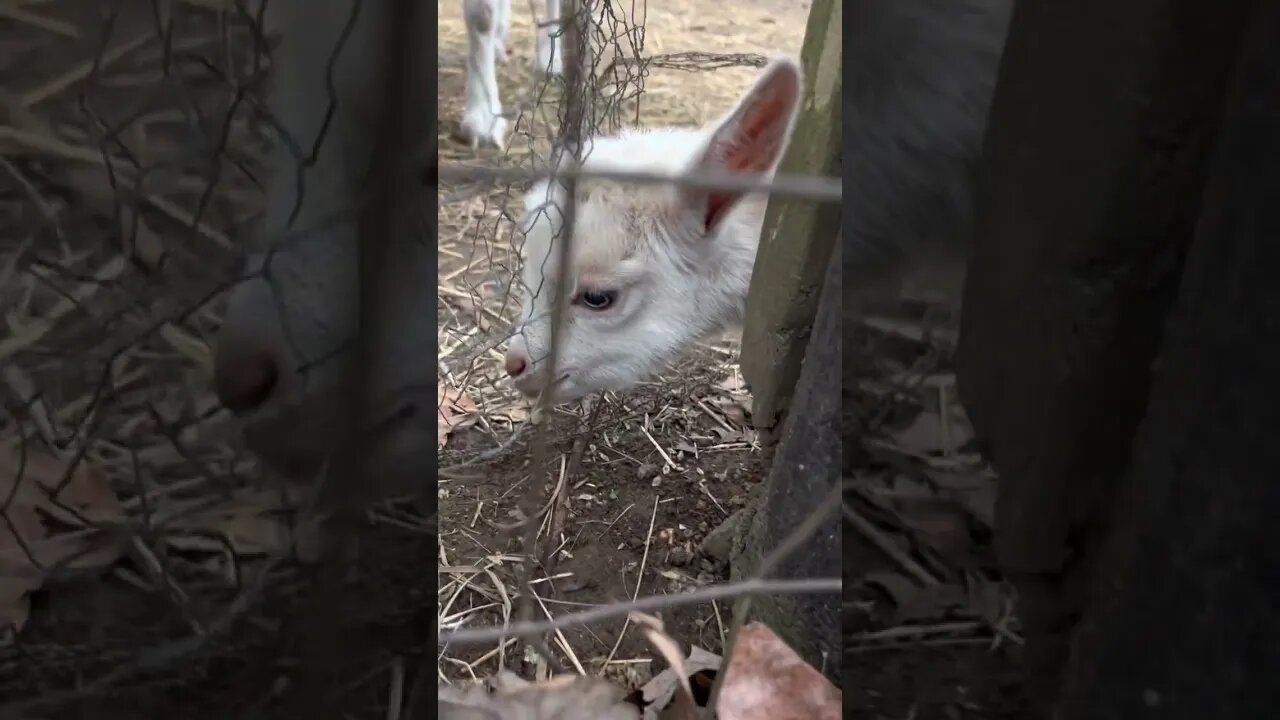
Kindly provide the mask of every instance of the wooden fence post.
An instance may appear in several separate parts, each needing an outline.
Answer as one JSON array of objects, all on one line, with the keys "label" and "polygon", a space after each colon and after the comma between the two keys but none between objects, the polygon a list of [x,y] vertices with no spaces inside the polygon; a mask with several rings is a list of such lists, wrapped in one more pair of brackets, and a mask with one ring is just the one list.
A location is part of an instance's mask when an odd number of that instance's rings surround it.
[{"label": "wooden fence post", "polygon": [[1018,0],[990,113],[974,242],[967,275],[957,365],[961,397],[1000,476],[996,547],[1001,564],[1017,586],[1033,677],[1044,682],[1036,694],[1051,698],[1099,541],[1107,535],[1113,496],[1127,463],[1134,430],[1145,409],[1150,372],[1199,204],[1206,152],[1219,120],[1221,101],[1249,4],[1246,0],[1207,4],[1194,0],[1141,0],[1123,5],[1100,0]]},{"label": "wooden fence post", "polygon": [[[839,231],[840,205],[774,197],[769,201],[747,303],[747,319],[743,329],[741,369],[753,393],[753,420],[756,427],[765,431],[777,426],[795,385],[827,263]],[[804,97],[792,142],[779,168],[780,173],[839,176],[841,172],[841,120],[842,0],[815,0],[811,6],[801,57],[805,75]]]},{"label": "wooden fence post", "polygon": [[[794,530],[815,514],[825,513],[825,519],[803,545],[767,574],[771,577],[792,579],[841,576],[841,516],[830,501],[840,481],[841,405],[841,253],[838,245],[827,261],[811,335],[802,350],[805,357],[793,392],[806,411],[788,414],[781,426],[774,459],[755,503],[746,512],[729,565],[735,582],[759,575],[762,561],[780,546]],[[841,596],[831,595],[762,595],[754,597],[748,615],[767,624],[813,666],[822,670],[836,685],[842,683],[841,624]]]},{"label": "wooden fence post", "polygon": [[1274,716],[1280,697],[1275,677],[1280,664],[1280,546],[1275,537],[1280,511],[1280,487],[1275,477],[1280,460],[1279,380],[1275,370],[1280,364],[1280,285],[1275,280],[1280,271],[1280,167],[1280,5],[1258,1],[1250,23],[1233,94],[1213,151],[1213,163],[1193,244],[1187,255],[1178,300],[1170,319],[1145,416],[1116,515],[1120,517],[1078,634],[1057,719],[1066,720],[1261,718]]}]

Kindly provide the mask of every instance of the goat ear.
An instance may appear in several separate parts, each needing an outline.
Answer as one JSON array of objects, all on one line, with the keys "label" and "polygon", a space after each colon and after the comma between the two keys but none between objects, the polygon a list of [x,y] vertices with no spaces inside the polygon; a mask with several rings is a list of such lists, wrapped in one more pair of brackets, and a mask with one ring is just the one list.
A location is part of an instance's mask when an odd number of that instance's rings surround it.
[{"label": "goat ear", "polygon": [[[799,65],[792,58],[782,57],[772,61],[729,113],[717,123],[706,146],[692,167],[693,171],[738,172],[756,174],[772,173],[783,156],[792,134],[802,91],[802,74]],[[741,196],[740,192],[708,190],[688,190],[685,196],[697,206],[705,209],[705,228],[711,231]]]}]

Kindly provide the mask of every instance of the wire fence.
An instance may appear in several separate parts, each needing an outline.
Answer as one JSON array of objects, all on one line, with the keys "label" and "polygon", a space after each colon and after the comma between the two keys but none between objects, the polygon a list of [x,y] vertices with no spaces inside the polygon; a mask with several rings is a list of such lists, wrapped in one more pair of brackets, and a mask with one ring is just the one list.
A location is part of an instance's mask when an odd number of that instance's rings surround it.
[{"label": "wire fence", "polygon": [[[0,59],[6,111],[0,126],[0,295],[8,316],[0,353],[5,389],[0,524],[0,715],[80,704],[128,716],[207,698],[211,716],[265,707],[290,694],[281,682],[315,658],[345,679],[308,700],[382,704],[433,625],[443,630],[436,673],[461,678],[528,659],[538,668],[586,670],[563,630],[640,608],[782,591],[832,591],[838,580],[768,581],[646,601],[640,592],[662,502],[652,489],[688,475],[694,479],[665,493],[701,499],[701,524],[729,513],[708,485],[758,473],[759,454],[730,342],[713,342],[633,395],[604,394],[587,408],[528,410],[515,401],[500,355],[519,309],[517,205],[529,181],[552,174],[569,185],[592,178],[552,157],[556,147],[589,152],[590,138],[638,123],[650,71],[760,67],[761,55],[705,52],[645,54],[646,6],[601,1],[562,5],[566,72],[546,78],[510,112],[511,141],[481,163],[465,144],[412,136],[430,85],[412,74],[381,84],[401,35],[431,30],[390,3],[205,0],[154,0],[148,3],[18,3],[4,9]],[[619,542],[644,547],[625,603],[538,622],[556,603],[557,564],[571,562],[582,534],[633,523],[650,530]],[[595,179],[731,189],[838,203],[838,180],[596,173]],[[652,508],[601,520],[589,496],[609,494],[620,460],[653,496]],[[303,615],[348,654],[301,651],[283,629]],[[439,518],[396,497],[415,494],[440,463]],[[443,137],[453,103],[442,39],[439,107]],[[342,574],[331,587],[307,567],[323,559]],[[422,561],[438,558],[438,610]],[[437,346],[435,402],[422,355]],[[680,588],[708,585],[708,573],[684,571]],[[438,420],[447,426],[432,455],[424,439]],[[437,226],[421,215],[439,182]],[[394,118],[383,123],[368,110],[399,102]],[[336,552],[347,536],[360,539],[359,556]],[[529,638],[531,651],[509,656],[513,637]],[[633,565],[634,547],[605,559]],[[316,524],[326,513],[351,516],[337,525]],[[367,281],[371,256],[382,264],[377,283]],[[426,273],[437,273],[436,296],[424,292]],[[500,622],[521,623],[503,632],[477,627]],[[513,13],[514,31],[537,25]],[[426,313],[436,314],[435,334],[426,336]],[[434,151],[431,182],[421,176]],[[668,538],[666,556],[683,540]]]}]

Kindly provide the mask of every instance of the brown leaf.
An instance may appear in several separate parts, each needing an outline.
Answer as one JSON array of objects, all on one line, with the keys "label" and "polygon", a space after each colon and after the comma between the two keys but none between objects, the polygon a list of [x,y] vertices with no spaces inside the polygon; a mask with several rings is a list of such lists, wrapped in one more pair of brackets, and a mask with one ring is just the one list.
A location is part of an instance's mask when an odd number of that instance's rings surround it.
[{"label": "brown leaf", "polygon": [[968,602],[969,609],[972,614],[981,618],[990,625],[995,626],[1002,618],[1006,611],[1005,595],[1000,586],[992,582],[982,582],[971,585]]},{"label": "brown leaf", "polygon": [[893,622],[898,623],[942,620],[959,615],[970,615],[971,598],[961,586],[950,584],[921,585],[900,574],[892,572],[867,573],[862,582],[881,588],[889,595],[894,605]]},{"label": "brown leaf", "polygon": [[885,571],[869,573],[862,578],[863,582],[880,588],[888,595],[896,607],[900,607],[909,602],[920,590],[920,585],[904,575],[894,572]]},{"label": "brown leaf", "polygon": [[289,541],[288,528],[277,519],[248,509],[238,509],[230,511],[205,513],[191,518],[174,527],[166,537],[166,542],[175,549],[192,551],[225,552],[228,548],[240,556],[268,555],[287,546]]},{"label": "brown leaf", "polygon": [[[641,696],[646,706],[644,718],[651,720],[656,720],[659,716],[658,710],[675,707],[675,698],[682,694],[682,686],[689,682],[690,676],[706,670],[718,670],[722,664],[722,658],[695,645],[691,646],[690,653],[678,666],[671,665],[653,677],[640,688]],[[676,713],[683,712],[685,707],[682,703],[679,709],[671,711]]]},{"label": "brown leaf", "polygon": [[739,373],[732,373],[716,383],[716,387],[728,391],[732,393],[745,392],[746,386],[744,379]]},{"label": "brown leaf", "polygon": [[465,391],[449,388],[441,381],[438,385],[438,421],[437,425],[438,439],[438,448],[444,447],[450,434],[454,431],[474,424],[478,418],[476,404]]},{"label": "brown leaf", "polygon": [[485,685],[462,687],[447,685],[438,685],[438,717],[442,720],[640,720],[639,709],[624,700],[625,690],[599,678],[576,676],[558,676],[541,683],[528,683],[509,673],[504,673]]},{"label": "brown leaf", "polygon": [[[124,551],[123,535],[111,534],[84,527],[84,522],[119,522],[123,517],[123,508],[101,473],[94,467],[84,462],[77,466],[54,503],[48,492],[56,487],[67,467],[65,462],[33,446],[28,446],[24,458],[19,447],[9,446],[0,452],[0,499],[7,500],[0,522],[0,641],[22,630],[29,615],[29,593],[42,587],[50,569],[88,569],[107,566],[119,559]],[[42,513],[80,529],[69,532],[53,533],[42,520]]]},{"label": "brown leaf", "polygon": [[528,407],[517,405],[513,405],[496,413],[501,416],[505,416],[508,420],[514,424],[522,423],[529,419],[530,413]]},{"label": "brown leaf", "polygon": [[933,550],[948,563],[960,567],[972,567],[974,544],[969,528],[968,514],[962,506],[947,498],[917,498],[896,498],[893,503],[896,515],[911,532],[915,538]]},{"label": "brown leaf", "polygon": [[693,697],[689,677],[689,671],[685,666],[684,657],[680,650],[677,642],[665,633],[662,621],[654,616],[636,612],[631,614],[631,619],[642,631],[649,643],[667,660],[670,670],[676,681],[669,702],[662,710],[658,720],[698,720],[698,709]]},{"label": "brown leaf", "polygon": [[841,691],[801,658],[765,625],[754,622],[740,628],[728,666],[717,708],[718,720],[838,720],[841,716]]},{"label": "brown leaf", "polygon": [[[0,498],[8,496],[13,490],[14,481],[18,483],[16,501],[25,503],[69,525],[82,526],[87,523],[107,523],[120,522],[124,516],[123,506],[100,470],[83,459],[77,464],[65,485],[59,487],[69,463],[53,456],[34,446],[28,446],[24,457],[20,447],[8,446],[0,457]],[[49,496],[54,490],[58,490],[56,498]]]},{"label": "brown leaf", "polygon": [[8,572],[10,566],[23,571],[30,565],[22,545],[46,538],[44,527],[34,509],[28,505],[12,504],[0,519],[0,645],[8,643],[24,626],[28,618],[30,606],[29,593],[41,587],[43,580],[38,573]]},{"label": "brown leaf", "polygon": [[177,519],[169,526],[165,541],[172,547],[181,550],[221,553],[229,549],[239,556],[270,555],[287,548],[292,538],[288,525],[277,511],[295,505],[300,498],[295,495],[296,488],[288,488],[288,496],[282,499],[277,491],[246,488],[240,491],[230,500],[215,507]]},{"label": "brown leaf", "polygon": [[941,421],[938,415],[929,411],[921,411],[915,418],[911,424],[892,434],[894,444],[899,450],[912,455],[922,455],[940,452],[943,450]]},{"label": "brown leaf", "polygon": [[939,621],[953,618],[959,615],[968,615],[969,597],[962,587],[951,584],[937,584],[918,588],[916,592],[899,604],[895,618],[896,622],[916,622]]}]

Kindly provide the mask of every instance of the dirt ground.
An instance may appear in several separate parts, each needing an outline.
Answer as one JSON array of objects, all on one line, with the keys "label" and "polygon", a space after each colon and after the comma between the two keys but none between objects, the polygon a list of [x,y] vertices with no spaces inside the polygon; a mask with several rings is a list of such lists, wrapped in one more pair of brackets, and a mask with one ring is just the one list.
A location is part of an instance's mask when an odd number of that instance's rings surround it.
[{"label": "dirt ground", "polygon": [[991,546],[996,478],[972,446],[972,431],[958,404],[949,359],[956,325],[938,321],[937,308],[905,301],[902,306],[871,315],[860,332],[863,368],[856,401],[867,430],[853,469],[844,525],[846,701],[859,717],[882,719],[1035,718],[1019,669],[1020,637],[1013,591],[1000,575]]},{"label": "dirt ground", "polygon": [[[209,391],[210,341],[218,325],[218,305],[183,306],[209,289],[260,205],[261,120],[229,91],[228,76],[252,92],[261,81],[252,64],[227,51],[238,37],[205,0],[176,3],[171,36],[159,32],[149,4],[129,5],[107,27],[97,3],[30,1],[0,17],[0,156],[0,299],[8,325],[0,335],[6,408],[0,427],[5,452],[26,441],[51,482],[83,446],[83,464],[71,476],[77,514],[20,494],[2,512],[9,525],[40,516],[32,530],[69,569],[28,586],[26,575],[0,576],[0,713],[38,698],[59,709],[31,711],[28,718],[270,718],[299,695],[298,670],[309,658],[305,612],[319,591],[301,564],[284,556],[292,522]],[[503,648],[455,648],[424,659],[421,649],[435,627],[496,623],[508,615],[519,546],[502,528],[529,487],[543,498],[559,484],[567,503],[547,513],[542,535],[555,545],[554,571],[538,585],[539,612],[548,617],[639,595],[683,592],[725,579],[725,567],[698,550],[707,533],[745,503],[765,472],[731,338],[714,339],[634,394],[604,397],[593,410],[565,406],[535,425],[502,379],[498,342],[514,308],[507,294],[516,265],[509,223],[520,188],[442,187],[440,211],[440,369],[447,418],[459,426],[442,437],[436,519],[405,503],[371,507],[359,531],[360,555],[344,582],[340,630],[346,666],[325,700],[337,717],[384,718],[391,696],[424,660],[451,681],[491,675],[500,665],[532,675],[547,670],[534,656]],[[935,543],[921,542],[920,514],[893,504],[921,489],[900,479],[924,474],[976,498],[992,486],[952,436],[943,450],[902,432],[930,407],[923,390],[892,391],[900,365],[914,363],[928,343],[899,342],[867,402],[885,416],[885,442],[860,478],[869,525],[904,549],[892,558],[846,529],[856,614],[846,689],[863,718],[1017,717],[1016,634],[984,552],[982,505],[931,514]],[[721,3],[693,0],[648,8],[642,55],[667,58],[649,67],[640,101],[622,92],[607,114],[616,122],[694,124],[723,113],[752,76],[760,55],[799,48],[808,4],[802,0],[750,0],[726,14]],[[545,148],[547,119],[541,118],[505,153],[467,148],[448,137],[461,109],[464,45],[457,2],[439,2],[440,160],[522,164]],[[616,621],[557,633],[548,647],[558,670],[599,672],[634,689],[661,667],[634,629]],[[533,38],[527,11],[516,6],[507,63],[498,70],[509,107],[530,111]],[[719,652],[730,607],[714,603],[660,613],[680,642]],[[915,558],[942,587],[967,587],[982,600],[924,597],[912,611],[901,557]],[[207,153],[211,137],[227,142],[215,163]],[[98,425],[88,441],[78,434],[91,417]],[[0,553],[15,551],[11,537],[0,533]],[[953,531],[957,517],[965,517],[965,542]],[[125,171],[143,167],[136,187]]]}]

